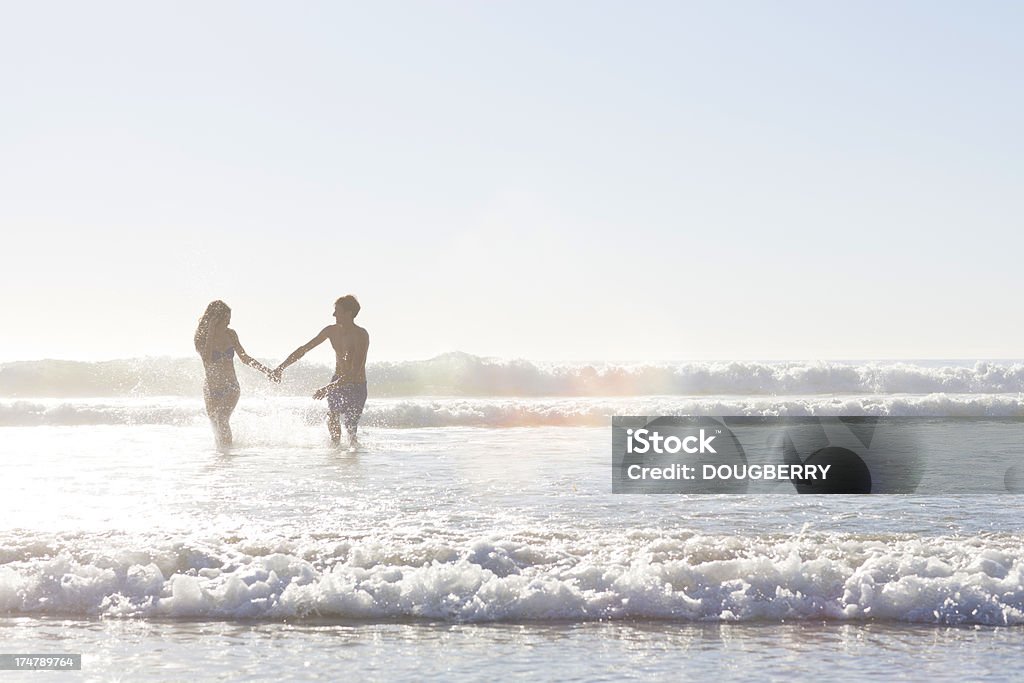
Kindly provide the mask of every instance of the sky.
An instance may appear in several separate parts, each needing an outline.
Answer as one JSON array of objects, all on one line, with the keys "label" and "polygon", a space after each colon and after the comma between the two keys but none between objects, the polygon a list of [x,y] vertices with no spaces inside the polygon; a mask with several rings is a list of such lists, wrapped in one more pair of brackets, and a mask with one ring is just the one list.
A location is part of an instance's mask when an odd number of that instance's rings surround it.
[{"label": "sky", "polygon": [[975,358],[1024,358],[1024,326],[1016,300],[1024,288],[1024,127],[1024,5],[1014,2],[850,2],[354,2],[0,3],[0,360],[190,356],[195,323],[210,299],[224,299],[246,350],[260,358],[282,358],[330,322],[334,298],[352,292],[363,302],[360,321],[371,333],[370,360],[418,359],[453,350],[489,356],[557,360]]}]

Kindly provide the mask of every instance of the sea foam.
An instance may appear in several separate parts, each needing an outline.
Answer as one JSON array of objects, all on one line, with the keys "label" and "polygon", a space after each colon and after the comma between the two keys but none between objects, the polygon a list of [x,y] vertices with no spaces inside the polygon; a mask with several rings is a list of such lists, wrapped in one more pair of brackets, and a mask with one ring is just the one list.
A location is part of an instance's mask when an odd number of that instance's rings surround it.
[{"label": "sea foam", "polygon": [[[1009,417],[1024,414],[1024,396],[1016,394],[931,394],[923,395],[878,395],[767,397],[762,396],[738,397],[520,398],[465,398],[461,397],[389,399],[370,396],[361,425],[386,428],[558,426],[607,426],[612,415],[802,416],[859,416]],[[0,426],[162,425],[181,426],[205,426],[208,417],[199,397],[141,397],[133,399],[0,399]],[[282,397],[243,397],[232,420],[236,424],[249,424],[256,431],[269,424],[279,431],[297,430],[323,422],[325,406],[308,398]]]},{"label": "sea foam", "polygon": [[788,537],[748,537],[639,529],[628,533],[602,534],[599,539],[561,534],[542,539],[537,533],[425,540],[383,536],[342,541],[303,539],[194,540],[174,543],[148,540],[133,548],[127,539],[53,538],[47,541],[6,538],[0,568],[0,615],[257,619],[423,619],[459,622],[649,619],[688,621],[881,620],[945,624],[1024,625],[1024,542],[1017,535],[970,538],[806,533]]},{"label": "sea foam", "polygon": [[[776,362],[730,361],[644,363],[544,363],[484,358],[462,353],[449,353],[425,361],[371,362],[366,369],[372,395],[380,397],[425,396],[503,397],[676,395],[681,396],[743,395],[752,396],[842,394],[1024,393],[1024,363],[982,361],[967,365],[914,363],[796,361]],[[84,397],[196,395],[202,390],[203,374],[199,359],[145,358],[102,362],[28,361],[0,364],[0,397]],[[281,385],[272,385],[249,368],[237,367],[245,395],[307,395],[330,379],[331,367],[306,362],[290,367]]]}]

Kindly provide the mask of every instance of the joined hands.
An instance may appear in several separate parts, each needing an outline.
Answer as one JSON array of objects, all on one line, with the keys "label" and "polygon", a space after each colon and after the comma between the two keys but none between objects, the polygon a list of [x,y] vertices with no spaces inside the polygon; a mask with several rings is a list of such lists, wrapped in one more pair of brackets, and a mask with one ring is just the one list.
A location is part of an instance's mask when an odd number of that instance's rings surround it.
[{"label": "joined hands", "polygon": [[[267,369],[266,375],[271,382],[280,383],[282,378],[283,368],[279,366],[273,370]],[[326,397],[332,385],[328,385],[318,389],[313,395],[313,398],[317,400],[321,400]]]}]

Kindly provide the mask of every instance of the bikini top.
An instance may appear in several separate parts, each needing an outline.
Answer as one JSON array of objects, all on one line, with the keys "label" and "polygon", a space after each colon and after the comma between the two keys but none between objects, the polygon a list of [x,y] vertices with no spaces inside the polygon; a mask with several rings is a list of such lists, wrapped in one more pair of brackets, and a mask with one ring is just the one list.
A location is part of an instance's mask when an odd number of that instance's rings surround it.
[{"label": "bikini top", "polygon": [[223,351],[217,351],[211,352],[210,357],[210,362],[216,362],[222,360],[228,359],[232,359],[234,355],[234,350],[233,346],[232,346]]}]

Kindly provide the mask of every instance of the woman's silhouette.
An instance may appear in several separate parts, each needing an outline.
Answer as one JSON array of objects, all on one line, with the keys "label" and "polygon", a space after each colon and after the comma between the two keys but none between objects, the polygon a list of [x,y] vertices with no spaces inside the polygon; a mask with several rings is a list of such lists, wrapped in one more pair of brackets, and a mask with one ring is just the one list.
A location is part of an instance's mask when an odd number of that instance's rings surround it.
[{"label": "woman's silhouette", "polygon": [[241,394],[234,367],[233,357],[236,353],[242,362],[269,376],[272,371],[248,355],[240,343],[237,333],[228,327],[232,310],[222,301],[216,300],[209,304],[198,324],[194,338],[195,347],[203,361],[205,372],[204,395],[207,411],[213,427],[218,447],[231,446],[232,436],[229,420]]}]

